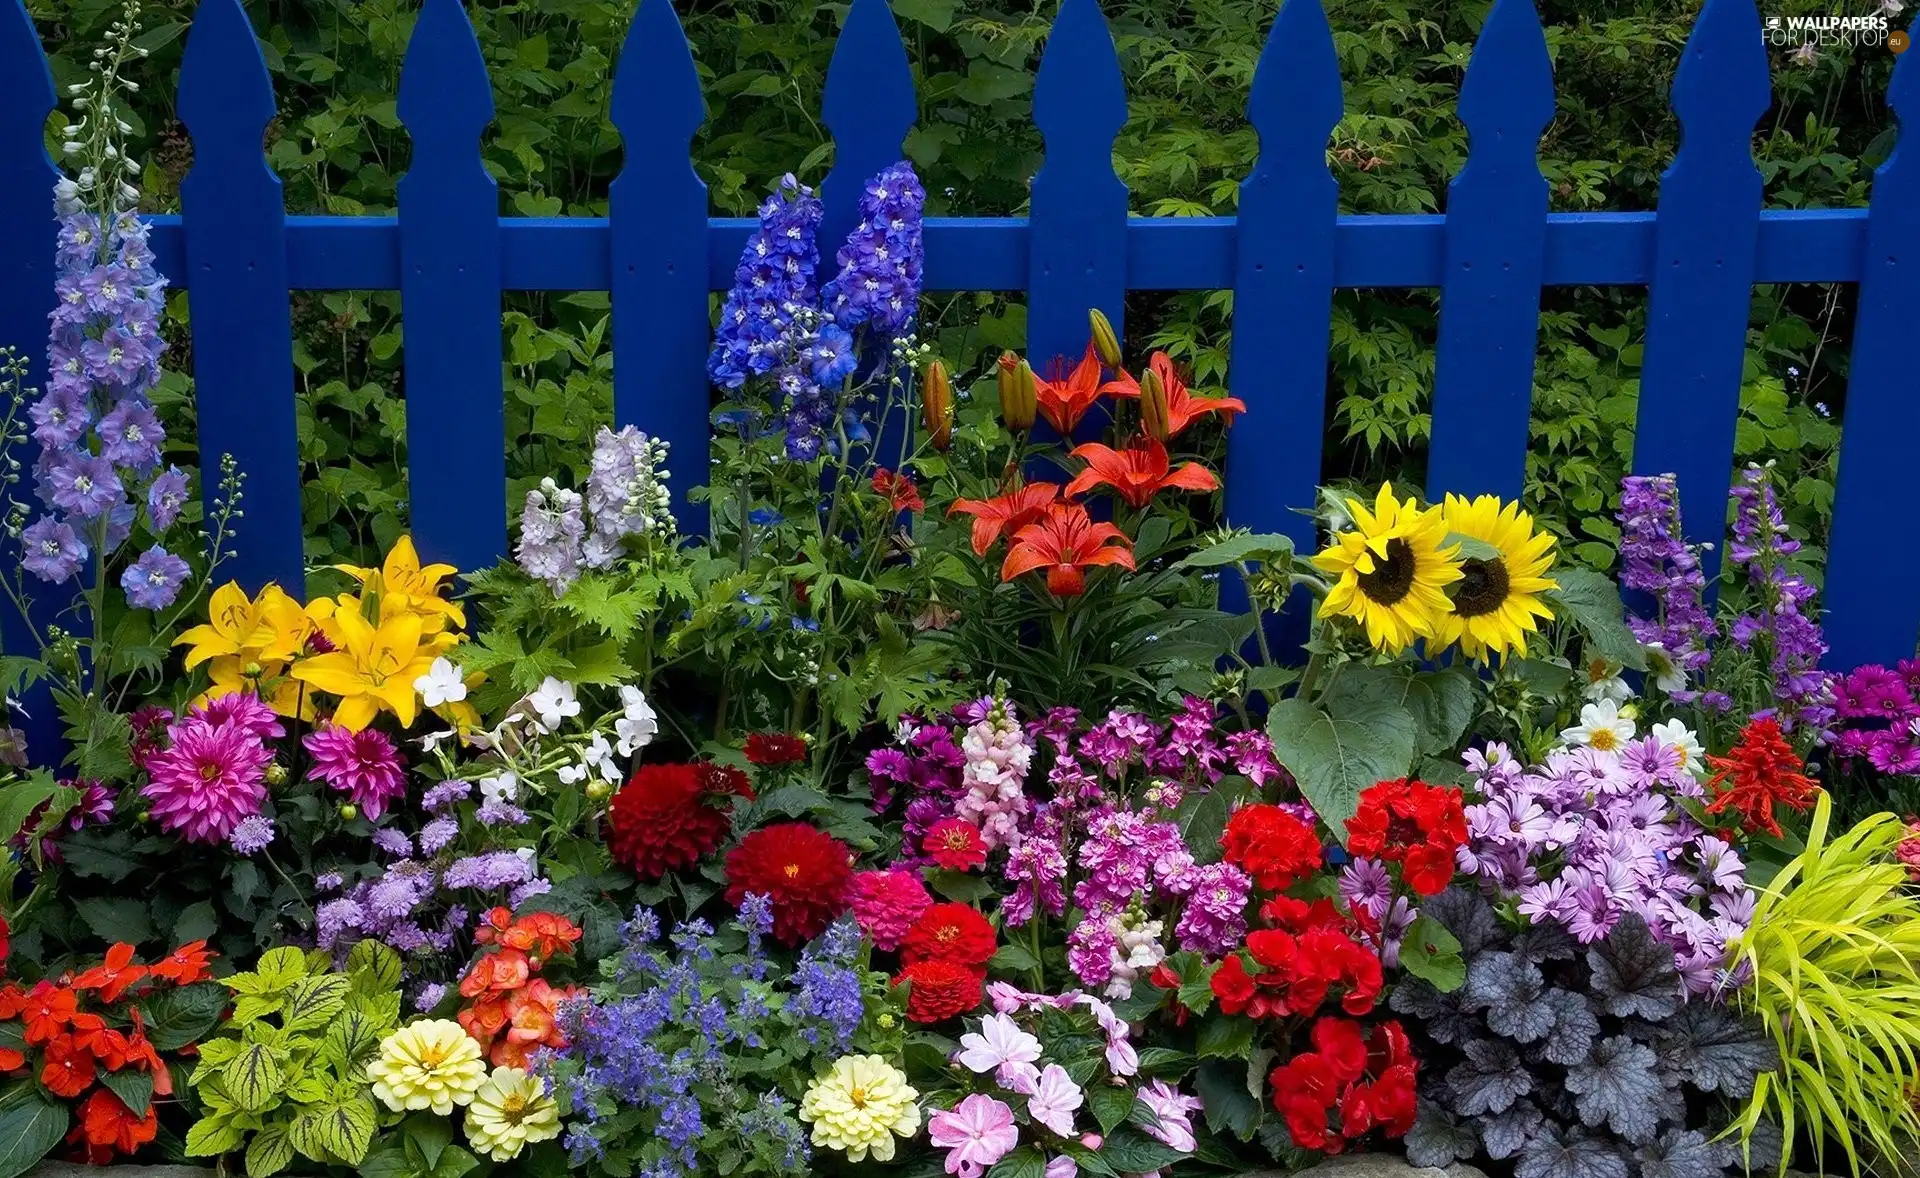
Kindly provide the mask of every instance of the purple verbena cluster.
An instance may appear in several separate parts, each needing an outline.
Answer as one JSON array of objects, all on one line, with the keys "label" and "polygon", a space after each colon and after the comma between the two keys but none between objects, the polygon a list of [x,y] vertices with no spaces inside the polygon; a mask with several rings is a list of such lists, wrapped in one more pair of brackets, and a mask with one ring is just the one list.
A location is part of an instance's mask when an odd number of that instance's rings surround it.
[{"label": "purple verbena cluster", "polygon": [[1561,926],[1585,945],[1604,939],[1626,913],[1639,914],[1659,941],[1670,948],[1689,993],[1718,994],[1726,984],[1727,945],[1747,927],[1754,909],[1741,859],[1728,843],[1704,831],[1680,805],[1680,799],[1702,797],[1702,786],[1688,765],[1689,751],[1681,741],[1650,734],[1616,752],[1580,747],[1556,749],[1541,766],[1525,767],[1497,742],[1465,756],[1482,802],[1467,807],[1469,841],[1458,853],[1460,871],[1480,879],[1484,891],[1518,903],[1519,912],[1533,922]]},{"label": "purple verbena cluster", "polygon": [[1656,609],[1655,617],[1630,616],[1628,622],[1637,639],[1670,666],[1654,668],[1653,680],[1680,702],[1697,702],[1720,711],[1731,705],[1723,694],[1709,698],[1687,688],[1688,677],[1701,678],[1710,664],[1717,625],[1705,602],[1706,580],[1698,554],[1684,539],[1674,476],[1666,475],[1630,476],[1623,480],[1619,518],[1622,528],[1620,544],[1621,584],[1626,590],[1652,596]]},{"label": "purple verbena cluster", "polygon": [[1901,660],[1893,671],[1878,665],[1862,666],[1845,675],[1834,675],[1830,682],[1835,721],[1832,745],[1837,755],[1846,760],[1864,760],[1879,772],[1897,775],[1920,775],[1920,659]]},{"label": "purple verbena cluster", "polygon": [[1833,719],[1833,707],[1827,695],[1827,678],[1818,665],[1829,649],[1809,606],[1816,591],[1805,578],[1790,570],[1788,559],[1802,547],[1790,534],[1767,468],[1749,464],[1731,490],[1736,506],[1729,556],[1733,565],[1745,571],[1752,588],[1754,612],[1741,614],[1731,625],[1731,638],[1742,651],[1752,650],[1759,641],[1767,658],[1776,706],[1754,715],[1776,715],[1784,729],[1807,728],[1822,732]]}]

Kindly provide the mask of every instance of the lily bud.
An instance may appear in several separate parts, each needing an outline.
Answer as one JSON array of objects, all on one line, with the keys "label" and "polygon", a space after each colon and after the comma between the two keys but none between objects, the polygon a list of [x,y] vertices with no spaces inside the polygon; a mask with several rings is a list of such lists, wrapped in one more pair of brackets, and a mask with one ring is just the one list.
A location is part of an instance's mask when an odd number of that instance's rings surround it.
[{"label": "lily bud", "polygon": [[1098,309],[1089,309],[1089,316],[1092,332],[1092,338],[1097,357],[1109,368],[1118,369],[1121,364],[1121,352],[1116,333],[1107,317]]},{"label": "lily bud", "polygon": [[1005,352],[1000,359],[1000,371],[998,379],[1002,419],[1009,429],[1020,432],[1033,428],[1037,412],[1037,388],[1030,364],[1010,352]]},{"label": "lily bud", "polygon": [[1170,438],[1168,403],[1165,387],[1158,373],[1149,367],[1138,379],[1143,428],[1147,435],[1157,441],[1164,443]]},{"label": "lily bud", "polygon": [[929,362],[922,379],[922,423],[935,450],[944,453],[951,447],[954,410],[950,379],[942,362],[936,359]]}]

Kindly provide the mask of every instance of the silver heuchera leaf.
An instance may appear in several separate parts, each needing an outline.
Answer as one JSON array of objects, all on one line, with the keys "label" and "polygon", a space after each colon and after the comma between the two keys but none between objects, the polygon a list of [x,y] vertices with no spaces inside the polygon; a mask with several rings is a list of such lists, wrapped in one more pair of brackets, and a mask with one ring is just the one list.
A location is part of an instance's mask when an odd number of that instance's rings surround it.
[{"label": "silver heuchera leaf", "polygon": [[1572,991],[1554,990],[1547,994],[1545,1000],[1554,1010],[1555,1022],[1553,1030],[1543,1047],[1543,1054],[1548,1061],[1563,1066],[1570,1066],[1586,1059],[1599,1032],[1599,1022],[1586,997]]},{"label": "silver heuchera leaf", "polygon": [[1566,1130],[1550,1125],[1544,1127],[1523,1153],[1515,1168],[1515,1178],[1629,1178],[1628,1160],[1605,1139],[1592,1137],[1577,1129]]},{"label": "silver heuchera leaf", "polygon": [[1582,1121],[1590,1126],[1606,1125],[1632,1144],[1645,1144],[1656,1136],[1667,1093],[1657,1074],[1657,1057],[1649,1047],[1621,1034],[1602,1040],[1587,1061],[1568,1068],[1565,1087],[1573,1096]]},{"label": "silver heuchera leaf", "polygon": [[1671,1129],[1655,1142],[1639,1147],[1634,1156],[1640,1167],[1641,1178],[1720,1178],[1727,1167],[1733,1163],[1735,1150],[1727,1143],[1710,1140],[1704,1133],[1696,1130]]},{"label": "silver heuchera leaf", "polygon": [[1544,1118],[1540,1110],[1531,1100],[1519,1100],[1505,1112],[1482,1118],[1478,1125],[1487,1155],[1497,1161],[1513,1157],[1525,1149],[1544,1124]]},{"label": "silver heuchera leaf", "polygon": [[1462,956],[1471,961],[1484,950],[1502,939],[1496,914],[1490,904],[1477,892],[1458,887],[1452,887],[1424,903],[1420,911],[1439,922],[1460,942]]},{"label": "silver heuchera leaf", "polygon": [[1453,1114],[1423,1097],[1419,1102],[1416,1120],[1404,1139],[1408,1161],[1416,1167],[1446,1168],[1457,1161],[1470,1160],[1479,1150],[1479,1137],[1471,1121],[1464,1122]]},{"label": "silver heuchera leaf", "polygon": [[1660,1021],[1676,1012],[1685,1000],[1681,981],[1674,963],[1672,950],[1655,940],[1644,921],[1636,913],[1624,915],[1609,936],[1589,948],[1587,958],[1592,974],[1592,991],[1611,1015]]},{"label": "silver heuchera leaf", "polygon": [[1737,1099],[1750,1097],[1757,1075],[1780,1066],[1777,1045],[1755,1021],[1741,1018],[1726,1008],[1700,1000],[1688,1004],[1674,1017],[1663,1024],[1657,1047],[1663,1063],[1693,1087]]},{"label": "silver heuchera leaf", "polygon": [[1446,1081],[1460,1113],[1471,1116],[1503,1112],[1519,1098],[1532,1091],[1532,1077],[1514,1046],[1503,1040],[1482,1039],[1469,1042],[1465,1048],[1466,1060],[1449,1070]]}]

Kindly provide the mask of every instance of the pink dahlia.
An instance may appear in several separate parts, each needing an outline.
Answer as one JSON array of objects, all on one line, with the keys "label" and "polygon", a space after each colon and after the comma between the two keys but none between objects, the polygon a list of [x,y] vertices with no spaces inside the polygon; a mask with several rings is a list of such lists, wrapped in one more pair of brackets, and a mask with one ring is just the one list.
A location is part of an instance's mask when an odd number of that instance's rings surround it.
[{"label": "pink dahlia", "polygon": [[259,813],[266,794],[264,774],[272,755],[258,736],[232,725],[210,723],[200,718],[191,718],[169,729],[169,746],[150,755],[146,763],[150,779],[140,793],[149,800],[152,815],[162,828],[190,842],[222,843],[240,821]]},{"label": "pink dahlia", "polygon": [[405,776],[396,749],[389,737],[376,729],[366,728],[356,731],[331,724],[307,736],[303,744],[313,758],[310,774],[347,795],[369,820],[377,820],[384,812],[389,802],[405,794]]},{"label": "pink dahlia", "polygon": [[859,926],[880,950],[894,951],[912,927],[932,906],[933,902],[917,872],[895,869],[886,871],[863,871],[854,875],[849,893],[851,906]]},{"label": "pink dahlia", "polygon": [[234,692],[208,700],[190,713],[215,725],[228,725],[236,727],[261,740],[284,737],[285,729],[272,709],[251,692]]}]

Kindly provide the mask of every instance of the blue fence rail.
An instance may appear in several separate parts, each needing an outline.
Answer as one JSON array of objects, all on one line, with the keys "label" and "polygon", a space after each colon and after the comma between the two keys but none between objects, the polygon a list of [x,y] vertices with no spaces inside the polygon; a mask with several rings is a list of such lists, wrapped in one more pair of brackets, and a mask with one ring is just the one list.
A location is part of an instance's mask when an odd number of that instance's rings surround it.
[{"label": "blue fence rail", "polygon": [[[1312,543],[1311,523],[1290,509],[1310,502],[1321,471],[1331,294],[1340,287],[1438,287],[1442,293],[1428,489],[1517,495],[1522,487],[1541,288],[1577,284],[1647,286],[1650,301],[1634,469],[1677,473],[1692,539],[1721,542],[1753,285],[1841,281],[1860,285],[1825,595],[1834,665],[1909,656],[1920,633],[1920,514],[1912,509],[1911,451],[1920,433],[1920,373],[1911,346],[1920,301],[1920,51],[1897,64],[1887,100],[1909,128],[1876,175],[1868,208],[1764,211],[1751,134],[1770,104],[1769,64],[1755,0],[1706,0],[1672,87],[1682,139],[1653,213],[1551,214],[1535,148],[1555,109],[1549,52],[1532,0],[1495,0],[1469,63],[1458,108],[1471,148],[1441,216],[1340,216],[1326,146],[1343,107],[1336,47],[1319,0],[1283,0],[1252,84],[1246,115],[1262,146],[1233,218],[1131,218],[1110,149],[1126,118],[1126,93],[1112,39],[1096,0],[1063,0],[1036,77],[1033,117],[1046,147],[1026,218],[934,218],[925,229],[928,290],[1026,292],[1031,355],[1078,354],[1092,306],[1119,323],[1125,291],[1232,289],[1236,320],[1228,384],[1253,410],[1230,431],[1225,483],[1230,520]],[[688,149],[705,116],[698,74],[670,0],[641,0],[617,65],[610,116],[626,147],[607,218],[504,218],[479,145],[494,108],[483,58],[459,0],[425,0],[401,72],[398,111],[414,145],[394,217],[289,217],[262,143],[276,106],[263,57],[239,0],[201,0],[181,68],[178,106],[195,148],[178,215],[153,218],[159,267],[190,299],[203,470],[232,452],[248,476],[246,539],[236,568],[243,583],[303,581],[289,291],[385,288],[402,292],[413,530],[424,555],[477,569],[506,550],[500,309],[502,291],[611,291],[615,416],[671,441],[676,488],[698,485],[708,469],[708,291],[726,288],[750,222],[712,218]],[[45,126],[56,92],[22,0],[0,0],[0,340],[36,350],[45,337],[54,244]],[[821,239],[833,241],[851,225],[860,181],[899,157],[918,110],[908,56],[885,0],[852,0],[827,76],[822,112],[836,144]]]}]

